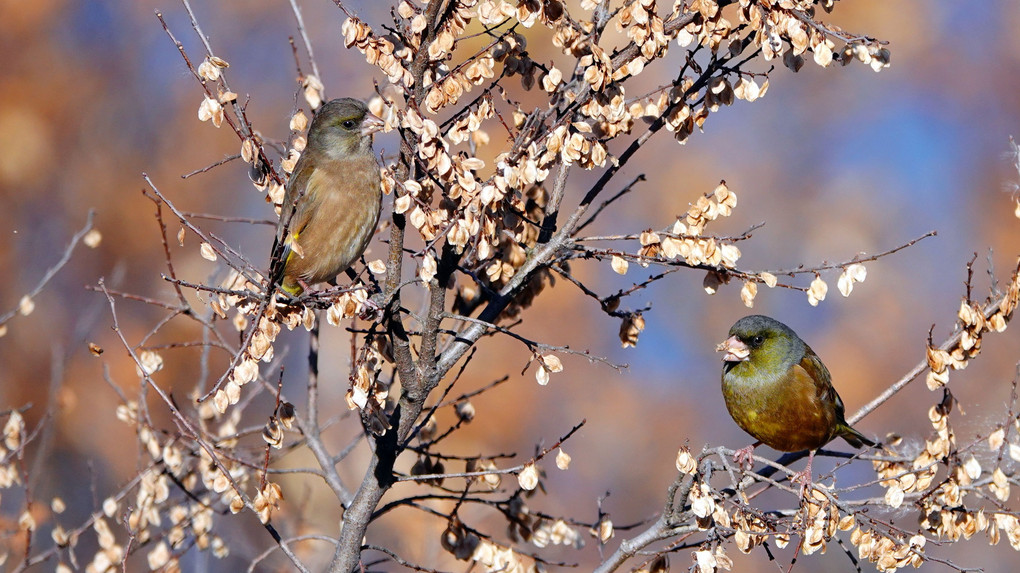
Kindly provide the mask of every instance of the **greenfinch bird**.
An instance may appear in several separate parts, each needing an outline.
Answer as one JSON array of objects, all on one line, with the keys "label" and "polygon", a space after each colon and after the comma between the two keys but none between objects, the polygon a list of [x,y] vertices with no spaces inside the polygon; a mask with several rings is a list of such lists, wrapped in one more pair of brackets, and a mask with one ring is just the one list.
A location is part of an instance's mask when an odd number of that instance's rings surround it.
[{"label": "greenfinch bird", "polygon": [[717,346],[717,350],[725,352],[722,376],[722,390],[727,408],[734,421],[759,442],[737,451],[733,458],[740,464],[751,461],[751,451],[761,442],[776,450],[787,452],[810,450],[807,468],[795,477],[806,485],[811,479],[811,465],[815,450],[839,436],[855,448],[877,445],[846,423],[844,415],[844,405],[831,382],[831,375],[814,351],[788,326],[772,318],[761,315],[751,315],[740,319],[730,329],[726,340]]},{"label": "greenfinch bird", "polygon": [[274,284],[279,283],[283,291],[292,296],[298,296],[313,284],[333,280],[363,254],[375,230],[380,215],[382,193],[380,173],[372,148],[372,135],[384,126],[382,120],[370,112],[363,102],[349,97],[326,102],[313,117],[307,136],[307,143],[287,183],[277,238],[285,247],[279,260],[275,262]]}]

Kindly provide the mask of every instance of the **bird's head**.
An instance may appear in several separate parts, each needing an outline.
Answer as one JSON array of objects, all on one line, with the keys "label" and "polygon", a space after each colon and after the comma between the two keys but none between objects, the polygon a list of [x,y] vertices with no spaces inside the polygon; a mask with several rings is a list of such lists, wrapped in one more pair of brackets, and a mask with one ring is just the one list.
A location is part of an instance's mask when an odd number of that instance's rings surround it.
[{"label": "bird's head", "polygon": [[329,101],[322,106],[313,119],[308,135],[309,144],[313,144],[319,149],[326,150],[334,159],[372,152],[372,135],[383,127],[384,123],[379,117],[371,113],[362,101],[351,98],[341,98]]},{"label": "bird's head", "polygon": [[717,350],[725,353],[723,358],[729,368],[740,362],[751,362],[763,366],[770,364],[799,361],[804,353],[805,345],[792,329],[777,320],[761,315],[750,315],[739,320],[729,329],[728,338],[717,346]]}]

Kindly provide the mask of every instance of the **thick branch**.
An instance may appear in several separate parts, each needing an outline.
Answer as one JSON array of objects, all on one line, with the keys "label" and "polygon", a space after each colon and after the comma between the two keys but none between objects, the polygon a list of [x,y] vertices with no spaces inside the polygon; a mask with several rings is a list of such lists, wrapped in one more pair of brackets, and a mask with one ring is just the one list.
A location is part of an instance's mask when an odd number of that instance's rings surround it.
[{"label": "thick branch", "polygon": [[[392,429],[375,441],[375,450],[364,478],[349,508],[345,512],[338,542],[329,570],[334,573],[349,573],[359,565],[361,558],[361,544],[372,516],[382,497],[393,483],[392,466],[398,454],[399,445],[411,430],[424,405],[428,392],[422,384],[419,370],[414,362],[409,341],[398,311],[400,304],[399,288],[401,273],[406,221],[403,215],[394,212],[384,296],[388,302],[384,320],[390,339],[401,383],[405,390],[391,419]],[[421,102],[424,96],[424,76],[429,63],[428,48],[442,24],[446,2],[442,0],[430,0],[425,12],[427,22],[421,44],[410,67],[414,81],[412,103]],[[406,180],[414,166],[414,151],[405,132],[401,145],[401,158],[397,176],[397,180]],[[433,289],[442,292],[431,300],[432,306],[445,304],[445,284]],[[439,316],[443,309],[439,308],[434,315]]]}]

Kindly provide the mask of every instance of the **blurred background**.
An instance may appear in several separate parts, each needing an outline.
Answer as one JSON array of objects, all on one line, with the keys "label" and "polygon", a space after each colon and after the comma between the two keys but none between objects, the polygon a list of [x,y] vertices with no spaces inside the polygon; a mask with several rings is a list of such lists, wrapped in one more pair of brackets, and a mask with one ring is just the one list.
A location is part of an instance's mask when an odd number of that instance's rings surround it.
[{"label": "blurred background", "polygon": [[[790,324],[826,362],[850,414],[922,360],[929,328],[938,342],[948,335],[965,289],[966,265],[975,256],[974,299],[987,293],[989,266],[1005,281],[1020,252],[1020,223],[1013,213],[1018,176],[1008,139],[1020,132],[1020,3],[1009,0],[963,3],[945,0],[841,1],[827,21],[889,42],[893,65],[879,73],[857,63],[844,68],[775,69],[765,98],[723,109],[682,147],[662,131],[617,178],[618,187],[643,172],[649,179],[603,217],[592,233],[662,229],[723,178],[740,199],[732,217],[709,228],[716,233],[738,234],[757,223],[767,224],[742,245],[741,268],[760,270],[847,261],[859,252],[877,253],[937,229],[938,236],[868,265],[867,280],[843,299],[829,273],[829,297],[815,309],[798,291],[760,289],[754,309]],[[76,515],[87,515],[110,489],[123,484],[137,468],[133,431],[112,416],[118,399],[103,377],[127,389],[138,388],[134,367],[113,333],[104,297],[85,289],[103,277],[110,288],[171,301],[153,203],[143,197],[143,171],[181,210],[266,219],[273,213],[237,161],[187,179],[180,177],[240,151],[234,133],[196,120],[203,93],[153,13],[160,10],[197,65],[203,52],[183,7],[174,1],[1,1],[0,8],[0,252],[0,313],[12,309],[56,261],[91,209],[104,239],[97,249],[82,248],[38,298],[34,314],[13,318],[0,342],[0,410],[32,402],[26,418],[34,425],[51,399],[59,405],[48,436],[50,454],[33,492],[40,500],[60,493]],[[535,383],[525,347],[511,341],[486,341],[456,389],[467,392],[509,373],[511,381],[474,401],[479,417],[450,444],[457,453],[514,452],[526,457],[585,418],[588,423],[564,448],[575,460],[567,473],[550,468],[546,491],[529,501],[539,511],[595,521],[599,498],[618,526],[652,517],[675,475],[674,457],[680,445],[742,447],[750,440],[728,417],[718,388],[721,363],[714,349],[734,320],[751,312],[740,303],[738,284],[707,296],[699,272],[680,272],[623,302],[631,308],[652,304],[637,348],[620,349],[618,324],[563,280],[526,313],[520,332],[554,345],[570,345],[630,366],[621,371],[564,355],[565,370],[543,388]],[[231,63],[227,75],[256,128],[269,138],[285,138],[298,85],[289,38],[298,32],[288,3],[261,0],[195,1],[193,6],[216,54]],[[965,442],[1005,414],[1020,349],[1016,325],[1004,334],[985,338],[982,357],[950,381],[967,414],[955,419],[958,438]],[[301,2],[328,97],[368,97],[383,76],[342,44],[343,13],[329,1]],[[940,399],[919,380],[856,426],[870,437],[896,433],[918,443],[928,435],[927,408]],[[346,333],[324,328],[326,398],[342,410],[349,355]],[[208,226],[258,265],[268,261],[272,227],[216,223]],[[426,518],[411,537],[390,533],[403,555],[425,563],[436,562],[442,523]],[[634,264],[623,278],[604,265],[578,263],[573,271],[604,296],[641,280],[648,274]],[[988,552],[985,539],[952,548],[954,563],[995,569],[1020,560],[1007,546]],[[199,256],[195,238],[173,251],[179,276],[194,281],[219,280],[224,268]],[[117,308],[126,338],[137,343],[163,316],[150,305],[122,301]],[[171,352],[157,381],[183,394],[191,387],[196,351]],[[288,333],[276,350],[289,351],[287,381],[294,394],[303,382],[304,333]],[[251,533],[232,544],[233,559],[248,560],[272,543],[250,517],[232,517]],[[348,1],[346,5],[375,27],[388,21],[388,2]],[[309,515],[310,528],[335,536],[336,510]],[[599,558],[590,539],[587,549],[559,553],[561,560],[589,566]],[[849,570],[848,557],[832,549],[809,566]],[[565,203],[575,205],[594,177],[576,174]],[[639,77],[647,89],[670,81],[661,63]],[[529,45],[531,56],[544,63],[556,58],[538,34]],[[742,572],[774,569],[757,553],[737,561]],[[195,333],[171,324],[154,342],[186,339]],[[841,475],[841,484],[874,474],[861,462]],[[19,500],[6,495],[0,508],[8,520],[19,511]],[[396,136],[380,136],[375,149],[395,153]],[[88,354],[88,341],[108,350],[100,361]],[[218,564],[196,556],[189,566],[216,569]],[[367,258],[379,258],[385,246],[377,240]],[[910,528],[914,517],[889,514]],[[675,566],[686,567],[685,553],[673,557]],[[302,511],[296,500],[283,511]],[[356,463],[347,477],[356,484]]]}]

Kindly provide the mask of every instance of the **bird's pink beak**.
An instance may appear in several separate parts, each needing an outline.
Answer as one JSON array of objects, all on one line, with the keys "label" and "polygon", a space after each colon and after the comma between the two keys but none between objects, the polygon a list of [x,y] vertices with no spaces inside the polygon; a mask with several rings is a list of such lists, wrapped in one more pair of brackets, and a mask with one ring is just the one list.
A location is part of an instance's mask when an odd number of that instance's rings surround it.
[{"label": "bird's pink beak", "polygon": [[383,129],[385,123],[381,118],[368,111],[362,123],[361,130],[361,134],[364,136],[373,134]]},{"label": "bird's pink beak", "polygon": [[737,362],[749,360],[750,348],[735,336],[731,336],[718,345],[716,350],[725,352],[723,360],[727,362]]}]

